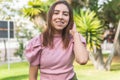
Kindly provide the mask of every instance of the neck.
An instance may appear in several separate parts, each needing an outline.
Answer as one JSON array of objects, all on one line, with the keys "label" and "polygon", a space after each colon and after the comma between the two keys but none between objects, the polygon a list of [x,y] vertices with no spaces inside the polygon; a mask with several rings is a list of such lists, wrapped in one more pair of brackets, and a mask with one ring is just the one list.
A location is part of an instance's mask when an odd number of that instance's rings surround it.
[{"label": "neck", "polygon": [[54,34],[62,34],[62,30],[54,30]]}]

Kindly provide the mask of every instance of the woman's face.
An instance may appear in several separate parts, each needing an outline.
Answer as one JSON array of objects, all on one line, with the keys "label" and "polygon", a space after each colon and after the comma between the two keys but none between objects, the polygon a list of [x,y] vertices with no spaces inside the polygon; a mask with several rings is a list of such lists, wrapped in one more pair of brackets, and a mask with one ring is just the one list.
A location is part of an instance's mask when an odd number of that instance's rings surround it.
[{"label": "woman's face", "polygon": [[62,4],[58,4],[57,6],[56,4],[53,14],[52,19],[51,23],[52,21],[52,26],[53,26],[55,30],[55,34],[56,33],[62,32],[62,31],[67,25],[69,21],[70,16],[69,15],[69,11],[66,5]]}]

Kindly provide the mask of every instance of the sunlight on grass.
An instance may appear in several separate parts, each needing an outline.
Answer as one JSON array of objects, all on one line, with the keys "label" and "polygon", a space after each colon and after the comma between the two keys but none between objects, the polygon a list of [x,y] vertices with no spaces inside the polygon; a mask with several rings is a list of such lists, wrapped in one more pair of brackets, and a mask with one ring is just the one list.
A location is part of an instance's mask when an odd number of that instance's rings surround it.
[{"label": "sunlight on grass", "polygon": [[111,71],[102,71],[94,69],[94,66],[90,63],[89,63],[85,65],[80,65],[76,63],[74,64],[75,66],[75,71],[79,80],[120,80],[120,76],[119,78],[120,72],[120,63],[113,63],[112,66]]},{"label": "sunlight on grass", "polygon": [[[74,67],[75,65],[74,69],[77,75],[78,79],[79,80],[120,80],[120,76],[119,78],[120,72],[120,63],[114,63],[113,62],[111,71],[101,71],[95,70],[92,64],[90,63],[89,63],[85,65],[80,65],[76,63],[74,63]],[[29,68],[28,70],[29,64],[26,62],[22,62],[18,63],[15,63],[11,64],[10,69],[11,70],[8,70],[7,65],[7,64],[0,66],[0,80],[28,80],[28,76]],[[40,77],[38,77],[38,80],[40,80]]]}]

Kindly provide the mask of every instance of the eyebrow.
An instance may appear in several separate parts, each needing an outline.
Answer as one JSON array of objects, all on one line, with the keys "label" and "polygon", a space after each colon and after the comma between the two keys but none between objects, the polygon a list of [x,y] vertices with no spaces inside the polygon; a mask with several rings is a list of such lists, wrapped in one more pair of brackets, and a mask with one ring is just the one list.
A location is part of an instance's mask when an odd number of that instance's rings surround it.
[{"label": "eyebrow", "polygon": [[[69,13],[69,11],[62,11],[65,13]],[[61,10],[53,10],[59,12]]]}]

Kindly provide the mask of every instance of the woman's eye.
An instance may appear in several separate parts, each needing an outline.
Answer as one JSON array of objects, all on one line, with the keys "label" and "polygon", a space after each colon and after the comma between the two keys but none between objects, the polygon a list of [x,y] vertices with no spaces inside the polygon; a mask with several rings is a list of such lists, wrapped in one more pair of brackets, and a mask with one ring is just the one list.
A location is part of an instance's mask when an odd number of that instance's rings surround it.
[{"label": "woman's eye", "polygon": [[65,17],[66,16],[70,15],[68,13],[64,13]]},{"label": "woman's eye", "polygon": [[54,14],[58,14],[58,12],[54,12]]},{"label": "woman's eye", "polygon": [[66,16],[68,16],[68,14],[63,14]]},{"label": "woman's eye", "polygon": [[53,14],[57,14],[59,13],[55,13]]}]

